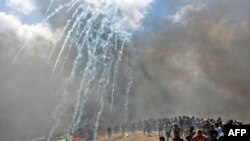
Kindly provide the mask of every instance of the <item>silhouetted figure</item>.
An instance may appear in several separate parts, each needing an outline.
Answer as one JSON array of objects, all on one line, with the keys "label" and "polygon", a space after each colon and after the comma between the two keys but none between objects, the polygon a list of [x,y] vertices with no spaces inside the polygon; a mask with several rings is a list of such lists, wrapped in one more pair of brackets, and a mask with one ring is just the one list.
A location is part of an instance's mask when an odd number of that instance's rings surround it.
[{"label": "silhouetted figure", "polygon": [[136,128],[136,124],[134,123],[132,123],[132,125],[131,129],[133,133],[135,132]]},{"label": "silhouetted figure", "polygon": [[180,132],[176,131],[174,131],[174,136],[173,141],[183,141],[185,140],[180,137]]},{"label": "silhouetted figure", "polygon": [[160,141],[165,141],[165,138],[164,137],[160,137],[159,140]]},{"label": "silhouetted figure", "polygon": [[109,138],[111,138],[112,134],[112,130],[110,126],[107,128],[107,133]]},{"label": "silhouetted figure", "polygon": [[151,131],[151,125],[147,120],[145,123],[145,128],[148,135],[148,136],[152,136],[150,135]]},{"label": "silhouetted figure", "polygon": [[171,129],[172,128],[170,124],[171,123],[166,122],[165,125],[165,133],[167,141],[169,141]]},{"label": "silhouetted figure", "polygon": [[189,135],[185,137],[186,141],[192,141],[193,136],[195,135],[194,131],[194,127],[191,127],[189,131]]},{"label": "silhouetted figure", "polygon": [[181,128],[177,125],[179,124],[174,124],[173,127],[173,132],[178,132],[181,136]]},{"label": "silhouetted figure", "polygon": [[180,118],[179,116],[179,126],[182,130],[183,129],[184,121],[181,116]]},{"label": "silhouetted figure", "polygon": [[90,125],[86,125],[85,129],[86,127],[86,131],[87,135],[85,136],[86,140],[94,140],[94,130]]},{"label": "silhouetted figure", "polygon": [[122,125],[121,130],[122,135],[124,138],[125,134],[125,125]]},{"label": "silhouetted figure", "polygon": [[159,137],[163,136],[164,122],[161,120],[158,121],[159,133]]},{"label": "silhouetted figure", "polygon": [[212,125],[211,124],[208,134],[208,141],[217,141],[218,136],[218,132],[216,131],[214,126]]},{"label": "silhouetted figure", "polygon": [[221,134],[218,139],[218,141],[225,141],[224,138],[224,134]]}]

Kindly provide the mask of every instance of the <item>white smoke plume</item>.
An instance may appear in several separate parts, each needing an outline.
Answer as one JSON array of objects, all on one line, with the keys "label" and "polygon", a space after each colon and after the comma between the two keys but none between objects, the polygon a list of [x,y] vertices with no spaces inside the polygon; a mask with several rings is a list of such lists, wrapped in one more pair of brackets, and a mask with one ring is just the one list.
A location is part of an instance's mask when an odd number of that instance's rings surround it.
[{"label": "white smoke plume", "polygon": [[86,2],[91,3],[97,5],[99,5],[103,3],[115,4],[119,6],[122,11],[124,15],[125,20],[129,26],[131,28],[134,30],[139,28],[142,27],[141,23],[143,19],[144,18],[147,11],[150,7],[150,6],[153,2],[153,0],[86,0]]}]

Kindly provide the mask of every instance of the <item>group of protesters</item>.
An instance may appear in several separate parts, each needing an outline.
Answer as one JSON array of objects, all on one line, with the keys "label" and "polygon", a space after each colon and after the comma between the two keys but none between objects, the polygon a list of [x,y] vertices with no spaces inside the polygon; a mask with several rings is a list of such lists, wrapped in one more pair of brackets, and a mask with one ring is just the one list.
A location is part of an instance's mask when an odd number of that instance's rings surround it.
[{"label": "group of protesters", "polygon": [[[154,134],[158,132],[160,141],[224,141],[224,127],[232,125],[242,125],[243,123],[238,120],[228,120],[227,122],[223,122],[223,121],[220,117],[216,119],[209,118],[205,119],[192,116],[181,116],[177,117],[167,118],[154,119],[156,118],[151,118],[144,120],[139,120],[135,122],[126,123],[122,124],[116,124],[112,126],[107,126],[106,130],[108,137],[111,138],[113,132],[116,134],[121,134],[124,136],[126,132],[136,132],[134,131],[140,132],[147,136],[151,137],[153,133]],[[93,140],[93,130],[91,130],[90,126],[87,126],[86,129],[81,129],[76,132],[73,138],[73,141],[80,141]],[[103,130],[106,129],[102,127]]]},{"label": "group of protesters", "polygon": [[[244,124],[241,121],[237,120],[229,120],[225,122],[219,117],[218,119],[207,118],[207,119],[195,117],[193,116],[178,116],[180,117],[167,118],[157,119],[153,119],[151,118],[142,122],[140,121],[136,123],[132,123],[131,127],[135,128],[134,126],[137,125],[136,130],[142,130],[145,135],[151,136],[150,134],[158,128],[159,136],[160,141],[224,141],[224,127],[234,125],[240,125]],[[135,129],[131,130],[134,131]]]},{"label": "group of protesters", "polygon": [[[115,133],[119,133],[119,129],[122,134],[124,134],[124,132],[130,132],[141,131],[144,135],[151,136],[154,132],[158,132],[159,134],[159,140],[162,141],[224,141],[224,132],[223,130],[225,126],[236,125],[240,125],[244,124],[241,121],[237,120],[229,120],[225,122],[220,117],[216,119],[209,118],[205,119],[192,116],[181,116],[177,117],[169,118],[164,118],[158,119],[150,118],[146,120],[140,120],[136,122],[130,122],[132,123],[126,125],[126,127],[117,125],[115,125],[113,129]],[[111,136],[111,128],[108,128],[108,134],[110,138]]]}]

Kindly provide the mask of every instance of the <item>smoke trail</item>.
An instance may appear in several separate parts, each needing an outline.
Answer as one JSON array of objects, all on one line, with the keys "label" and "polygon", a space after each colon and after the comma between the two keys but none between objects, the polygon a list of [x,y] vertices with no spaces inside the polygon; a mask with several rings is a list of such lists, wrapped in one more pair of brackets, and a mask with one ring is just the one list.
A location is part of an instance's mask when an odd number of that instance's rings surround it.
[{"label": "smoke trail", "polygon": [[[77,61],[79,60],[82,55],[80,50],[82,49],[84,45],[86,45],[88,50],[88,61],[85,68],[82,80],[81,81],[80,87],[78,91],[78,95],[77,102],[74,112],[72,123],[71,123],[73,127],[73,131],[75,130],[80,122],[81,118],[83,113],[82,113],[81,109],[83,109],[85,104],[87,100],[87,94],[86,94],[89,90],[89,88],[93,80],[95,79],[96,75],[93,75],[91,79],[85,84],[87,86],[84,86],[84,83],[87,78],[87,77],[91,76],[91,72],[92,73],[96,74],[96,70],[92,70],[91,71],[91,66],[94,62],[94,61],[91,55],[93,54],[90,49],[90,46],[85,44],[86,41],[87,43],[87,39],[91,38],[90,35],[90,31],[92,28],[91,26],[98,15],[96,13],[95,16],[88,20],[88,24],[84,27],[88,27],[88,32],[85,33],[84,40],[80,48],[78,48],[78,54],[74,62],[74,65],[70,75],[71,78],[74,78],[75,74],[76,68],[78,65]],[[82,97],[82,91],[85,87],[86,88]],[[79,112],[80,112],[78,116],[77,118],[78,111]],[[95,67],[92,68],[93,69],[95,69]],[[82,101],[80,100],[83,99]],[[90,74],[88,74],[89,72]]]},{"label": "smoke trail", "polygon": [[[85,40],[86,42],[85,38],[84,40],[81,44],[83,45],[78,45],[80,44],[79,42],[82,36],[86,31],[87,29],[90,30],[90,24],[93,24],[92,20],[93,20],[92,18],[87,20],[87,23],[81,33],[77,32],[81,30],[80,27],[81,29],[81,23],[78,24],[75,31],[76,31],[76,38],[77,38],[76,42],[74,37],[72,37],[71,42],[68,48],[68,50],[64,58],[63,57],[63,62],[61,66],[60,71],[58,75],[59,78],[61,74],[65,65],[65,63],[69,56],[70,51],[73,46],[73,44],[74,42],[76,47],[77,49],[77,56],[73,64],[73,68],[70,74],[70,78],[68,79],[72,80],[74,79],[76,71],[76,66],[77,68],[79,59],[81,59],[83,55],[82,56],[82,51],[85,44]],[[81,20],[81,21],[85,20],[90,13],[89,10],[89,8],[88,7],[82,19]],[[81,46],[79,47],[76,46]]]},{"label": "smoke trail", "polygon": [[[74,31],[74,30],[77,26],[82,18],[84,17],[86,13],[85,12],[81,12],[81,14],[80,15],[76,17],[76,19],[73,24],[69,31],[68,32],[68,33],[65,39],[60,51],[56,60],[54,66],[52,70],[52,78],[51,76],[52,80],[55,73],[57,67],[60,59],[61,58],[64,51],[66,47],[66,45],[70,39],[71,35]],[[80,10],[80,9],[84,7],[82,6],[80,6],[76,11],[74,14],[73,17],[80,11],[77,10]]]},{"label": "smoke trail", "polygon": [[50,141],[53,136],[54,133],[56,129],[60,123],[60,118],[61,114],[60,116],[60,111],[66,101],[66,97],[68,93],[67,91],[64,91],[62,97],[62,99],[59,105],[56,106],[56,110],[53,112],[52,116],[53,118],[56,122],[53,126],[51,130],[47,139],[47,141]]},{"label": "smoke trail", "polygon": [[[61,4],[52,12],[43,20],[46,21],[47,21],[54,16],[60,12],[64,9],[67,8],[71,8],[72,5],[75,5],[75,0],[71,0],[70,2],[63,4]],[[78,0],[77,1],[78,3]]]},{"label": "smoke trail", "polygon": [[[84,96],[88,95],[85,93],[88,93],[90,87],[90,83],[95,79],[98,74],[96,74],[100,71],[101,67],[97,64],[99,63],[102,64],[105,62],[99,62],[99,57],[95,55],[98,48],[103,47],[102,48],[110,49],[106,46],[102,47],[103,46],[103,44],[99,44],[100,47],[97,45],[103,41],[100,41],[101,38],[100,38],[102,34],[105,34],[105,30],[103,30],[106,25],[109,25],[106,23],[110,20],[107,19],[104,19],[102,22],[102,24],[97,33],[99,33],[96,35],[99,35],[96,39],[94,48],[92,48],[88,45],[87,47],[89,55],[89,59],[88,63],[86,67],[87,68],[84,74],[85,74],[91,78],[89,83],[86,83],[89,85],[85,86],[86,89],[84,93],[83,92]],[[75,127],[77,127],[79,124],[81,120],[82,114],[83,116],[83,111],[80,111],[78,117],[74,126]],[[80,110],[81,109],[83,109],[85,104],[87,100],[87,97],[85,97],[80,105]],[[83,83],[85,79],[83,79],[82,81]],[[79,88],[82,90],[83,88],[84,87]],[[86,36],[87,36],[90,34],[88,33]],[[107,54],[103,54],[104,56]],[[79,107],[77,107],[78,108],[79,110]]]},{"label": "smoke trail", "polygon": [[82,51],[86,44],[88,37],[86,36],[89,36],[90,32],[90,31],[92,28],[91,26],[98,16],[97,14],[93,14],[96,16],[94,16],[89,19],[88,20],[86,25],[82,31],[78,39],[76,40],[79,41],[82,36],[83,35],[84,35],[84,39],[82,43],[81,42],[81,46],[77,48],[77,55],[74,61],[72,71],[71,69],[70,77],[72,80],[75,76],[76,70],[78,66],[79,62],[79,61],[82,57]]},{"label": "smoke trail", "polygon": [[[104,108],[104,102],[105,104],[104,100],[105,102],[104,95],[106,98],[107,93],[108,92],[104,90],[107,89],[108,86],[110,82],[110,79],[109,78],[111,74],[111,71],[113,60],[107,60],[107,59],[109,55],[108,55],[109,53],[107,48],[104,54],[107,54],[104,59],[105,60],[109,61],[109,64],[108,62],[103,66],[104,70],[102,74],[102,77],[99,84],[99,89],[100,87],[102,88],[100,92],[99,90],[99,92],[100,108],[97,114],[97,118],[95,123],[94,140],[97,140],[97,135],[99,126],[100,118]],[[107,46],[111,43],[109,42],[111,38],[112,36],[113,38],[113,33],[110,33],[105,46]]]},{"label": "smoke trail", "polygon": [[[103,7],[102,12],[107,11],[109,13],[105,13],[102,20],[101,25],[97,31],[94,41],[92,37],[88,40],[86,40],[91,42],[86,44],[88,52],[88,61],[85,70],[84,76],[82,80],[82,82],[87,81],[84,85],[86,86],[81,85],[78,96],[82,101],[78,100],[77,105],[75,109],[75,113],[73,118],[73,122],[75,121],[71,130],[72,133],[73,131],[77,129],[79,124],[80,124],[84,110],[84,106],[88,98],[88,94],[92,84],[91,84],[96,78],[101,70],[109,72],[110,73],[111,71],[107,71],[108,70],[104,67],[100,67],[103,65],[108,63],[105,62],[105,58],[111,58],[112,62],[116,58],[112,58],[112,55],[108,55],[107,53],[110,48],[109,45],[113,43],[109,41],[111,40],[109,39],[114,38],[114,35],[119,34],[117,35],[121,34],[118,38],[123,40],[127,39],[128,34],[125,32],[120,32],[112,31],[112,30],[109,25],[113,22],[117,24],[117,18],[113,18],[117,13],[118,12],[117,8],[110,8],[109,6]],[[105,89],[101,91],[104,91],[100,94],[100,104],[101,108],[97,114],[97,118],[95,126],[96,131],[97,131],[99,124],[99,120],[103,109],[104,103],[104,96],[103,96],[107,90],[107,89],[102,88]],[[111,74],[105,76],[108,78],[105,78],[101,77],[97,82],[101,83],[104,79],[109,80],[111,76]],[[112,32],[108,35],[107,39],[103,38],[103,35],[107,34],[107,32]],[[88,37],[93,34],[90,33],[86,33],[88,34],[85,34],[84,38]],[[122,44],[121,49],[123,50],[125,40]],[[85,90],[81,97],[81,93],[80,93],[84,88]],[[89,46],[92,44],[95,44],[94,47]],[[100,83],[97,87],[101,87]],[[119,23],[118,24],[120,26],[123,24]],[[99,54],[101,55],[96,55]],[[77,120],[76,118],[77,115]]]},{"label": "smoke trail", "polygon": [[[104,105],[104,94],[102,94],[102,92],[99,91],[99,93],[101,93],[100,96],[100,108],[97,114],[97,119],[95,123],[94,139],[96,141],[97,139],[97,133],[99,125],[100,118],[103,111]],[[103,85],[105,84],[102,84],[103,82],[104,81],[106,80],[102,80],[101,81],[102,86]]]},{"label": "smoke trail", "polygon": [[[103,111],[104,107],[104,95],[106,95],[106,91],[105,90],[108,84],[108,82],[107,84],[110,74],[107,74],[111,71],[106,71],[110,69],[105,69],[105,72],[104,70],[103,75],[101,79],[98,88],[99,86],[99,90],[98,92],[100,96],[99,100],[100,98],[100,108],[97,114],[97,118],[95,124],[94,139],[95,140],[97,140],[97,133],[99,125],[101,115]],[[108,68],[106,64],[102,67],[104,68]]]},{"label": "smoke trail", "polygon": [[129,96],[131,87],[133,83],[133,79],[132,75],[133,71],[131,67],[128,67],[128,85],[126,89],[125,96],[124,111],[124,122],[127,126],[128,124],[128,116],[129,108],[128,110],[129,100]]},{"label": "smoke trail", "polygon": [[44,12],[44,17],[47,16],[47,15],[49,12],[51,8],[55,1],[56,0],[50,0],[49,6],[48,7],[45,13]]},{"label": "smoke trail", "polygon": [[[55,48],[56,48],[59,41],[62,37],[69,26],[70,24],[73,20],[77,14],[77,13],[76,11],[73,15],[71,20],[67,21],[67,25],[64,27],[62,32],[60,36],[61,37],[57,39],[56,43],[53,47],[49,56],[49,61],[52,56],[55,50]],[[69,7],[67,11],[67,12],[71,9],[73,8],[71,7]],[[79,1],[76,1],[76,2],[71,5],[73,6]],[[49,11],[51,4],[47,10],[48,12],[48,9]],[[50,2],[52,3],[55,1],[53,0]],[[68,59],[68,55],[67,53],[67,57]]]},{"label": "smoke trail", "polygon": [[[63,92],[63,96],[62,100],[59,105],[56,106],[56,109],[54,113],[53,114],[54,116],[53,117],[56,121],[56,122],[52,128],[49,134],[49,138],[48,136],[47,141],[50,141],[54,133],[57,126],[59,125],[60,121],[59,116],[60,118],[59,112],[61,108],[64,104],[66,100],[66,97],[68,93],[66,89],[64,93]],[[75,27],[78,23],[76,23],[76,22],[80,22],[79,21],[83,16],[84,18],[84,14],[83,11],[81,15],[80,13],[80,15],[76,17],[76,20],[69,31],[68,35],[67,35],[69,39],[69,36]],[[73,13],[72,19],[73,21],[73,19],[77,14],[82,7],[81,5],[79,8],[79,10],[78,8],[74,14]],[[66,44],[64,41],[63,47],[60,52],[58,56],[62,54],[60,54],[64,48]],[[68,21],[68,25],[67,24],[65,28],[68,26],[70,26],[69,25],[70,21],[69,23]],[[52,73],[52,79],[54,74],[54,73]],[[56,70],[52,71],[54,72]]]},{"label": "smoke trail", "polygon": [[25,40],[25,41],[22,47],[17,54],[14,59],[14,61],[15,63],[17,59],[21,54],[26,47],[28,40],[28,36]]},{"label": "smoke trail", "polygon": [[116,84],[115,86],[117,80],[118,72],[119,63],[121,62],[124,48],[124,42],[119,52],[118,58],[115,65],[114,77],[112,86],[111,99],[111,105],[110,110],[111,112],[113,108],[114,98],[114,94],[115,88]]},{"label": "smoke trail", "polygon": [[66,30],[70,24],[71,20],[70,19],[67,23],[67,25],[63,28],[62,32],[59,36],[58,38],[57,36],[57,39],[53,47],[52,48],[51,52],[50,53],[48,61],[49,60],[50,60],[53,55],[55,50],[58,45],[59,41],[61,40],[63,36],[66,31]]},{"label": "smoke trail", "polygon": [[82,1],[80,0],[75,0],[69,7],[66,12],[68,12],[74,8],[78,2]]},{"label": "smoke trail", "polygon": [[60,36],[61,37],[57,37],[56,41],[51,50],[48,58],[48,60],[49,62],[51,58],[54,53],[55,50],[58,44],[58,43],[62,37],[65,31],[65,27],[63,31]]},{"label": "smoke trail", "polygon": [[[78,100],[77,105],[75,109],[75,113],[73,119],[73,131],[77,128],[81,121],[82,116],[83,114],[83,110],[86,102],[88,98],[87,96],[89,89],[90,91],[91,84],[95,79],[97,75],[96,74],[98,72],[98,68],[94,65],[95,62],[98,58],[94,55],[96,51],[96,47],[95,46],[93,50],[89,45],[89,43],[87,43],[88,55],[89,59],[85,69],[84,74],[83,76],[78,94]],[[98,16],[98,14],[94,14],[95,16],[90,19],[88,23],[89,26],[86,26],[90,29],[86,33],[84,37],[85,39],[90,38],[91,40],[90,31],[92,29],[92,25],[94,21]],[[74,64],[73,71],[75,71],[74,69],[78,66],[77,62],[79,58],[82,54],[80,53],[82,52],[78,52],[78,55],[76,59]],[[81,93],[84,88],[85,90],[83,94],[83,98],[81,98]],[[84,80],[88,80],[86,84],[85,82],[85,85],[82,84],[86,81]],[[82,46],[81,45],[80,50],[84,45],[83,43]],[[96,43],[97,45],[99,40],[97,40]],[[84,40],[84,43],[88,41]],[[95,74],[95,75],[90,76],[92,75],[90,74]],[[99,32],[101,29],[100,27]],[[82,101],[79,100],[83,99],[82,100]],[[78,113],[78,118],[77,116]],[[77,50],[79,51],[79,49]],[[88,78],[89,77],[91,78]]]},{"label": "smoke trail", "polygon": [[[64,28],[63,33],[67,30],[67,34],[63,41],[61,48],[58,54],[52,70],[52,74],[51,78],[60,77],[65,66],[65,63],[68,58],[72,47],[76,47],[77,54],[74,59],[71,71],[68,77],[68,81],[73,81],[77,73],[83,57],[83,53],[86,53],[86,63],[84,66],[84,70],[81,75],[82,76],[79,87],[76,93],[77,97],[70,125],[68,129],[69,133],[74,134],[78,128],[83,118],[86,103],[89,99],[89,95],[94,92],[94,88],[97,89],[99,100],[99,109],[96,115],[94,138],[96,140],[101,116],[106,102],[105,102],[110,86],[111,90],[111,111],[113,107],[115,90],[118,77],[119,66],[122,60],[126,42],[129,42],[131,34],[126,31],[127,27],[125,23],[126,18],[125,18],[118,5],[111,5],[115,3],[100,2],[103,3],[99,5],[84,3],[78,6],[74,12],[71,19]],[[124,108],[125,106],[124,120],[128,122],[128,109],[130,89],[133,81],[132,78],[132,70],[129,69],[129,80],[125,95],[125,101]],[[67,12],[71,9],[76,6],[77,0],[61,5],[57,8],[49,15],[48,15],[46,20],[58,13],[63,9],[68,8]],[[60,120],[58,119],[52,129],[49,135],[48,141],[52,138],[54,132],[59,124]],[[60,103],[59,107],[63,106],[64,100]],[[55,49],[53,47],[51,54],[52,55]],[[55,117],[59,118],[60,114]],[[63,94],[67,96],[67,93]]]}]

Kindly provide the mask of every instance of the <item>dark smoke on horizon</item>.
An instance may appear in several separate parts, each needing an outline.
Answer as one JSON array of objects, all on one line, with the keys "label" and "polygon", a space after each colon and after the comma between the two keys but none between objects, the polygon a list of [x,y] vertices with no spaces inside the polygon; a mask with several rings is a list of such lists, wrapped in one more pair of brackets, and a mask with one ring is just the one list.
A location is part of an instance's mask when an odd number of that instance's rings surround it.
[{"label": "dark smoke on horizon", "polygon": [[[215,117],[219,115],[229,118],[239,118],[245,121],[249,121],[249,114],[248,110],[250,97],[248,84],[250,80],[249,69],[249,57],[248,52],[250,51],[249,44],[249,17],[248,13],[250,12],[247,7],[250,3],[247,1],[236,2],[232,1],[222,2],[207,2],[205,6],[201,5],[199,10],[199,5],[188,5],[182,9],[183,18],[178,21],[172,21],[167,20],[163,23],[158,24],[146,34],[150,36],[145,39],[145,37],[136,39],[136,47],[140,46],[140,53],[136,68],[137,75],[135,74],[138,86],[133,89],[135,94],[147,99],[145,103],[142,103],[142,111],[137,113],[143,113],[153,107],[154,111],[159,114],[162,111],[174,111],[170,114],[182,115],[183,114],[192,114],[204,117],[210,116]],[[235,7],[240,7],[244,13],[236,10]]]}]

